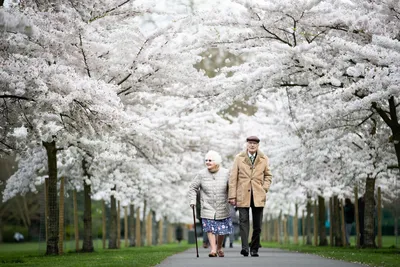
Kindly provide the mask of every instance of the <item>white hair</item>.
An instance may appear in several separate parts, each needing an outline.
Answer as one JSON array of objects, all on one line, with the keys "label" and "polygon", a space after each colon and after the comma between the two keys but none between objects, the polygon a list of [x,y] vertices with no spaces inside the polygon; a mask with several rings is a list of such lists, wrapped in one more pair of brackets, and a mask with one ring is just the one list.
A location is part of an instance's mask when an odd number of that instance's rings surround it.
[{"label": "white hair", "polygon": [[215,151],[211,150],[210,151],[209,150],[205,156],[205,159],[210,159],[214,161],[217,165],[220,165],[222,161],[222,159],[219,153]]}]

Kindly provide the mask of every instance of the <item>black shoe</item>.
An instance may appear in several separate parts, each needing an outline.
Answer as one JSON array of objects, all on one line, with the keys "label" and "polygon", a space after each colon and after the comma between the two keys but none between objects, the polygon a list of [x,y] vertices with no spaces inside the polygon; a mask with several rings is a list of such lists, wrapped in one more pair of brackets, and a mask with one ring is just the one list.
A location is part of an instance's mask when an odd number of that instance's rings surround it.
[{"label": "black shoe", "polygon": [[250,253],[252,257],[259,257],[259,255],[257,251],[253,250],[250,252]]},{"label": "black shoe", "polygon": [[242,249],[240,253],[242,255],[246,257],[250,254],[249,253],[247,249]]},{"label": "black shoe", "polygon": [[230,246],[228,247],[233,248],[233,243],[230,243]]}]

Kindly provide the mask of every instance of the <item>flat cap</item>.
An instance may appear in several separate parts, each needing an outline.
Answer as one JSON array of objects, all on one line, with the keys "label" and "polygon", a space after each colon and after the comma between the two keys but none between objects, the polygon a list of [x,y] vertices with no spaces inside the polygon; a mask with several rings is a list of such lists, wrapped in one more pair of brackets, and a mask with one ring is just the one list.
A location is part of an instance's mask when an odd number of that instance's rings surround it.
[{"label": "flat cap", "polygon": [[249,136],[249,138],[248,136],[246,140],[247,142],[251,141],[259,143],[260,141],[260,139],[256,136]]}]

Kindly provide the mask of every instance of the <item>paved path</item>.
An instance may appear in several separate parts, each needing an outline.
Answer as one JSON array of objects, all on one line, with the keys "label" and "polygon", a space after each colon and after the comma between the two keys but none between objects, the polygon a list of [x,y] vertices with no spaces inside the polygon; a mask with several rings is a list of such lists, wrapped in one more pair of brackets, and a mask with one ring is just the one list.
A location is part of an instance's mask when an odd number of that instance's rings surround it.
[{"label": "paved path", "polygon": [[192,248],[184,252],[172,256],[168,258],[156,267],[190,267],[194,266],[205,267],[244,267],[248,266],[255,267],[307,267],[360,267],[365,265],[363,265],[328,259],[313,255],[287,251],[278,249],[260,248],[259,253],[261,257],[243,257],[240,253],[240,247],[238,245],[233,248],[225,248],[225,258],[212,258],[208,257],[208,249],[205,249],[199,246],[199,258],[196,257],[196,249]]}]

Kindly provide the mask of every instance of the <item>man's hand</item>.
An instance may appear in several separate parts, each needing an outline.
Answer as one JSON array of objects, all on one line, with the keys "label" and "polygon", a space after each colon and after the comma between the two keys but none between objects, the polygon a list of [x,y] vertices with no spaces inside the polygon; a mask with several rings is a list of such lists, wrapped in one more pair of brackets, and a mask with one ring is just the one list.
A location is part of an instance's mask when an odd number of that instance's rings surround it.
[{"label": "man's hand", "polygon": [[190,204],[190,207],[193,208],[196,206],[194,204]]},{"label": "man's hand", "polygon": [[236,199],[229,199],[229,203],[234,206],[236,206]]}]

